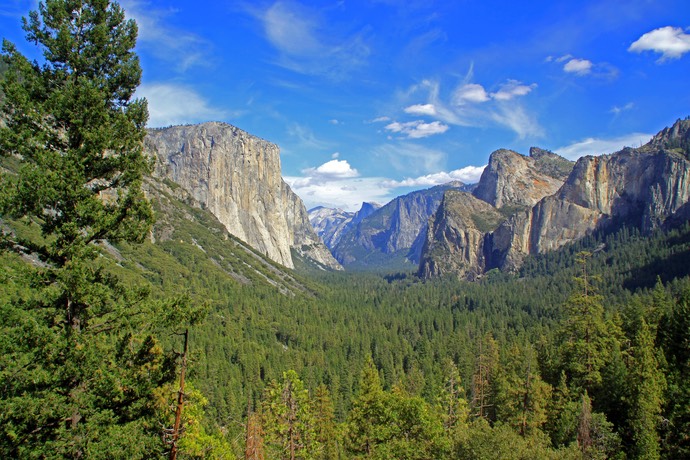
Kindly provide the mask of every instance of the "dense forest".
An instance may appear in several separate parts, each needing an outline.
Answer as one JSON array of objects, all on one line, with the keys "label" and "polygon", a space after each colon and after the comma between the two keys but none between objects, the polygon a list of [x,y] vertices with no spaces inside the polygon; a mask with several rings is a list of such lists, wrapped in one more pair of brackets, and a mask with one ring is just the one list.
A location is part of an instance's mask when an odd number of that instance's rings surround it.
[{"label": "dense forest", "polygon": [[[0,453],[6,458],[474,459],[677,459],[690,457],[690,230],[688,222],[647,234],[625,226],[591,236],[555,252],[529,258],[519,273],[490,272],[477,283],[452,278],[423,282],[411,273],[374,274],[322,272],[302,263],[294,273],[265,261],[228,234],[209,214],[173,197],[174,184],[155,183],[141,149],[146,119],[146,102],[131,98],[142,75],[134,49],[137,27],[116,4],[104,1],[83,2],[77,17],[70,2],[49,1],[24,24],[30,40],[42,46],[46,63],[31,63],[6,41],[3,48],[3,115],[0,137]],[[170,238],[155,238],[164,226]]]}]

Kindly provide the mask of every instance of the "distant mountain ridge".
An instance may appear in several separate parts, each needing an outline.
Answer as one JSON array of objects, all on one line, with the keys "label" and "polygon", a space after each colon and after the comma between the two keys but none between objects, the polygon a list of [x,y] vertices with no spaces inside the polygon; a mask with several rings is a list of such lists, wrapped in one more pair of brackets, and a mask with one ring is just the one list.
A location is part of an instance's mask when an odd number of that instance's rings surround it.
[{"label": "distant mountain ridge", "polygon": [[[428,233],[419,273],[423,278],[451,274],[472,280],[493,267],[509,271],[518,269],[526,256],[554,250],[598,230],[624,223],[638,227],[645,233],[665,225],[686,221],[690,216],[690,118],[677,121],[672,127],[662,130],[647,144],[639,148],[626,148],[613,154],[581,157],[560,187],[554,192],[543,196],[530,206],[523,206],[538,197],[527,181],[526,194],[511,188],[522,182],[515,178],[521,176],[533,179],[532,185],[540,181],[532,171],[517,173],[507,166],[517,164],[512,151],[495,152],[488,168],[498,175],[485,171],[474,197],[448,193],[444,198],[443,213],[436,216]],[[491,211],[476,210],[471,203],[473,198],[482,198],[505,216],[499,220],[486,217],[496,215]],[[492,221],[481,237],[476,234],[476,213],[481,214],[485,222]],[[550,162],[565,166],[560,160],[549,156]],[[446,235],[466,235],[462,238],[451,239]],[[507,199],[507,204],[521,205],[511,208],[501,199]],[[540,193],[547,191],[548,187],[539,187]],[[449,259],[448,253],[459,255]],[[529,200],[518,198],[527,195]]]},{"label": "distant mountain ridge", "polygon": [[352,220],[353,224],[345,230],[331,249],[336,259],[346,268],[367,269],[391,268],[401,264],[418,263],[429,218],[436,212],[445,191],[450,189],[471,190],[474,186],[457,181],[423,190],[415,191],[397,198],[377,209],[366,206]]}]

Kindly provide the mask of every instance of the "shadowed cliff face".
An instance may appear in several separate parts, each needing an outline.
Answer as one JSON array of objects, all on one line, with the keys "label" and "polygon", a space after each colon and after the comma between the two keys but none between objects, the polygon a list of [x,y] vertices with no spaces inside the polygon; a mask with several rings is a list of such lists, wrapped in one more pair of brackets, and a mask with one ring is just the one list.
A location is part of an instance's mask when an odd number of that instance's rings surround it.
[{"label": "shadowed cliff face", "polygon": [[[482,238],[473,235],[474,248],[469,248],[470,238],[462,242],[465,252],[459,253],[460,242],[454,246],[446,244],[451,240],[445,236],[458,225],[429,231],[426,248],[436,248],[435,254],[425,252],[423,258],[427,265],[445,266],[449,270],[429,270],[420,266],[420,274],[427,276],[451,273],[470,278],[491,268],[517,270],[527,255],[550,251],[577,240],[599,229],[603,229],[618,223],[633,224],[646,233],[665,224],[682,222],[690,216],[690,119],[685,119],[660,132],[648,144],[637,149],[627,148],[613,154],[579,159],[565,181],[554,193],[539,197],[547,188],[530,187],[538,174],[545,174],[557,181],[568,166],[548,152],[532,149],[531,158],[547,159],[534,169],[527,158],[510,151],[495,151],[474,195],[502,208],[503,213],[511,216],[493,229],[486,230]],[[439,249],[444,244],[464,258],[460,268],[433,262],[447,256]],[[452,209],[462,207],[446,205],[443,210],[453,218],[436,216],[435,222],[466,222],[463,213]],[[447,199],[468,201],[466,197],[455,196]],[[443,244],[432,240],[441,238]]]},{"label": "shadowed cliff face", "polygon": [[233,126],[223,123],[211,122],[198,125],[180,126],[163,129],[151,130],[145,140],[146,151],[156,159],[154,175],[161,178],[166,178],[182,186],[196,200],[215,215],[228,231],[271,259],[288,267],[294,267],[290,249],[297,246],[307,254],[314,253],[315,258],[325,265],[334,268],[339,267],[310,227],[303,204],[282,180],[278,146],[249,134]]},{"label": "shadowed cliff face", "polygon": [[436,214],[430,219],[426,240],[422,253],[419,270],[419,274],[423,279],[451,273],[463,278],[472,280],[483,273],[486,267],[485,242],[488,232],[496,228],[505,218],[495,207],[465,192],[450,190],[445,193]]},{"label": "shadowed cliff face", "polygon": [[[397,198],[363,218],[357,225],[352,225],[341,237],[333,249],[334,256],[344,265],[360,266],[370,264],[370,268],[382,268],[397,256],[418,263],[423,240],[426,233],[428,220],[436,211],[443,197],[444,192],[449,189],[468,189],[468,186],[459,182],[452,182],[447,184],[413,192]],[[376,262],[366,262],[371,259],[374,254]]]}]

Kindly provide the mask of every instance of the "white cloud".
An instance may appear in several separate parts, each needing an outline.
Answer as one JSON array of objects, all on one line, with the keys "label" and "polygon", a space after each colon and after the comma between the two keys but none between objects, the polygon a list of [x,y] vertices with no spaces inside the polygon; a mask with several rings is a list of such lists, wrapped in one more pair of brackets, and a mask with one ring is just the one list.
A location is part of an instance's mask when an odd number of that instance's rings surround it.
[{"label": "white cloud", "polygon": [[459,105],[465,102],[470,102],[479,103],[488,101],[490,98],[484,87],[482,85],[474,83],[467,83],[457,88],[453,95],[453,104]]},{"label": "white cloud", "polygon": [[506,83],[502,84],[497,92],[491,94],[492,98],[499,101],[505,101],[513,99],[513,98],[526,95],[538,86],[536,84],[526,85],[516,80],[508,80]]},{"label": "white cloud", "polygon": [[400,122],[392,122],[385,128],[390,132],[415,132],[408,138],[419,138],[447,130],[449,125],[469,127],[485,127],[496,123],[513,131],[521,138],[543,135],[543,129],[539,124],[535,115],[528,110],[520,99],[533,91],[538,86],[534,84],[525,84],[517,80],[508,80],[499,85],[497,91],[489,92],[480,84],[470,82],[473,69],[471,65],[469,72],[447,100],[441,97],[440,84],[436,81],[428,79],[412,86],[407,91],[399,93],[398,98],[403,101],[418,97],[419,92],[426,92],[426,103],[409,105],[404,109],[407,113],[432,116],[438,120],[437,125],[421,126],[422,121]]},{"label": "white cloud", "polygon": [[406,113],[416,115],[424,115],[433,116],[437,114],[434,104],[417,104],[405,108],[404,111]]},{"label": "white cloud", "polygon": [[385,129],[395,133],[400,133],[404,134],[409,138],[415,139],[427,137],[446,132],[450,127],[438,121],[427,123],[421,120],[417,120],[415,121],[402,123],[398,122],[393,122],[384,127]]},{"label": "white cloud", "polygon": [[148,127],[159,127],[224,119],[231,115],[227,112],[211,106],[206,100],[192,89],[181,85],[160,83],[158,84],[144,84],[139,86],[135,96],[147,98],[149,113]]},{"label": "white cloud", "polygon": [[359,210],[363,202],[369,202],[388,203],[394,196],[391,189],[382,185],[387,179],[380,177],[353,178],[334,181],[314,182],[301,177],[288,177],[283,178],[303,201],[308,209],[318,206],[324,206],[334,208],[340,208],[352,212]]},{"label": "white cloud", "polygon": [[463,168],[447,172],[439,172],[413,178],[407,178],[401,181],[385,181],[384,185],[391,188],[404,187],[429,187],[437,185],[445,184],[452,181],[460,181],[467,184],[476,183],[480,178],[485,166],[468,166]]},{"label": "white cloud", "polygon": [[640,53],[646,51],[654,51],[662,55],[659,61],[663,61],[669,59],[678,59],[684,54],[690,51],[690,34],[685,33],[684,30],[678,27],[666,26],[646,33],[630,45],[627,51]]},{"label": "white cloud", "polygon": [[582,59],[572,58],[563,66],[563,70],[567,73],[573,73],[580,76],[589,74],[592,70],[593,64],[592,62],[586,59]]},{"label": "white cloud", "polygon": [[327,181],[350,178],[358,177],[359,175],[358,171],[350,166],[347,160],[342,160],[334,159],[314,168],[307,168],[301,172],[317,183]]},{"label": "white cloud", "polygon": [[587,155],[598,155],[616,152],[625,147],[638,147],[645,144],[652,138],[652,134],[638,133],[633,133],[609,139],[597,138],[587,138],[569,145],[554,149],[553,151],[566,158],[574,160]]},{"label": "white cloud", "polygon": [[374,119],[369,122],[373,123],[386,122],[391,121],[391,118],[387,116],[379,116],[381,117],[374,118]]}]

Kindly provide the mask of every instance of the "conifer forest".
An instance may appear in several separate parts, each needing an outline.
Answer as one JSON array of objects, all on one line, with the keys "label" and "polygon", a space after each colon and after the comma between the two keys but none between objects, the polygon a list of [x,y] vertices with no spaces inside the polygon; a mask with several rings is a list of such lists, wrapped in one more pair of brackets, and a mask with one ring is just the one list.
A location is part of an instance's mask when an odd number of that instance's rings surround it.
[{"label": "conifer forest", "polygon": [[[0,137],[0,457],[10,459],[86,458],[90,459],[508,459],[690,459],[690,222],[645,232],[624,223],[544,254],[530,256],[515,274],[493,270],[472,283],[452,276],[423,281],[413,272],[322,271],[301,260],[293,271],[264,260],[224,230],[209,212],[177,198],[174,184],[151,179],[152,164],[142,151],[148,114],[146,100],[134,98],[142,72],[136,52],[137,26],[117,3],[101,0],[47,0],[23,22],[28,39],[41,53],[38,62],[25,58],[9,40],[2,44]],[[150,237],[164,225],[173,236],[165,240]]]}]

